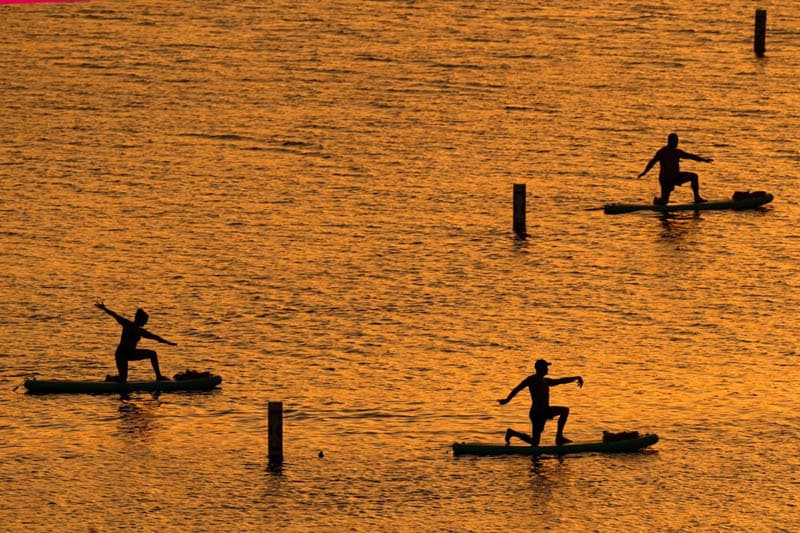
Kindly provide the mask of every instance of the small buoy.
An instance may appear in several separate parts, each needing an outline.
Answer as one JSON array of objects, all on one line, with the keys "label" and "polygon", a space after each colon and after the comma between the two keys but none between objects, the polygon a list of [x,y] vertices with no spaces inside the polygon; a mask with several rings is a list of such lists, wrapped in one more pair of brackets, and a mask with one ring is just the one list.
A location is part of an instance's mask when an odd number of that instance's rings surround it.
[{"label": "small buoy", "polygon": [[319,451],[318,456],[319,458],[323,458],[324,456],[324,455],[323,451]]}]

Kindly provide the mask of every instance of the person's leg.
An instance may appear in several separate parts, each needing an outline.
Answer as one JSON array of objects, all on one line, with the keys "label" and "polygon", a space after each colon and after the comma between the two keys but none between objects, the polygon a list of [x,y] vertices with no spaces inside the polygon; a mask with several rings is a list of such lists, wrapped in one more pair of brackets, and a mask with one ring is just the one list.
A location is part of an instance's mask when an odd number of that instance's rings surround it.
[{"label": "person's leg", "polygon": [[533,430],[532,435],[530,442],[531,446],[539,446],[540,442],[541,434],[542,433],[544,424],[541,424],[540,428],[536,429]]},{"label": "person's leg", "polygon": [[700,196],[699,187],[699,177],[695,174],[692,180],[691,179],[691,184],[694,196],[694,202],[697,203],[706,202],[706,200]]},{"label": "person's leg", "polygon": [[116,364],[118,371],[116,378],[116,380],[123,383],[127,381],[128,367],[128,361],[124,356],[118,355],[115,358]]},{"label": "person's leg", "polygon": [[158,359],[157,352],[153,350],[141,349],[137,349],[132,356],[129,357],[128,360],[140,360],[149,359],[155,373],[157,380],[165,380],[169,379],[162,375],[160,371]]},{"label": "person's leg", "polygon": [[532,426],[532,432],[530,442],[531,446],[539,446],[540,442],[541,435],[544,429],[545,424],[547,419],[545,416],[541,416],[538,412],[537,414],[531,413],[530,415]]},{"label": "person's leg", "polygon": [[533,444],[531,437],[526,434],[516,431],[512,429],[508,428],[505,435],[505,439],[506,445],[510,445],[510,438],[515,437],[529,444]]},{"label": "person's leg", "polygon": [[668,203],[671,193],[674,189],[674,184],[667,180],[659,180],[660,185],[661,189],[661,196],[654,199],[654,204],[659,205],[665,205]]},{"label": "person's leg", "polygon": [[679,183],[682,184],[690,182],[694,197],[694,202],[696,203],[705,202],[706,200],[700,196],[699,187],[699,177],[696,173],[688,172],[681,172],[679,176]]},{"label": "person's leg", "polygon": [[569,408],[565,407],[557,407],[555,406],[550,408],[554,414],[554,415],[558,417],[557,427],[556,444],[563,444],[571,442],[571,440],[564,437],[563,432],[568,418],[569,412]]}]

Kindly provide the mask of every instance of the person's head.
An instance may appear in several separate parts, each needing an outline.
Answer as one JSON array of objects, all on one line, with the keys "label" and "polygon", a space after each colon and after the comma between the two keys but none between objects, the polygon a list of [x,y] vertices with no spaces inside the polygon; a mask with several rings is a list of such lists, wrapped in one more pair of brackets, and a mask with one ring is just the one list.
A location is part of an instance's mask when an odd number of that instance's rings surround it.
[{"label": "person's head", "polygon": [[534,367],[537,374],[542,375],[546,375],[548,372],[548,367],[552,364],[543,359],[538,359],[535,363]]},{"label": "person's head", "polygon": [[147,313],[141,308],[136,310],[134,322],[137,326],[144,326],[147,322],[149,317]]},{"label": "person's head", "polygon": [[676,148],[678,145],[678,140],[679,142],[678,135],[675,133],[670,133],[668,136],[668,146],[672,148]]}]

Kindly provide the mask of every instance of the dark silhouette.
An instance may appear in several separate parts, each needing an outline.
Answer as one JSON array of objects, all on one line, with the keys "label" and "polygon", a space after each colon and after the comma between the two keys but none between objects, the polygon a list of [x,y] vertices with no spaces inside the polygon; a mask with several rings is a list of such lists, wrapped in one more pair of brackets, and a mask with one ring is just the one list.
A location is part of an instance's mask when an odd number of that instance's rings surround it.
[{"label": "dark silhouette", "polygon": [[151,363],[156,376],[156,380],[161,381],[170,380],[160,373],[157,351],[137,348],[137,344],[142,337],[173,346],[178,344],[166,340],[142,328],[148,322],[148,314],[141,308],[136,310],[134,321],[122,317],[113,311],[107,308],[103,302],[98,302],[94,305],[111,316],[122,326],[122,332],[119,344],[115,353],[116,364],[118,371],[118,376],[108,376],[106,380],[113,381],[126,382],[128,373],[128,362],[149,359]]},{"label": "dark silhouette", "polygon": [[661,196],[654,198],[653,203],[657,205],[666,205],[674,188],[690,181],[696,203],[707,201],[699,195],[699,178],[696,173],[680,171],[679,164],[680,159],[689,159],[702,162],[713,162],[713,159],[700,156],[686,152],[677,148],[678,144],[678,134],[670,133],[668,137],[668,144],[657,151],[653,158],[648,162],[645,168],[637,177],[642,178],[658,161],[660,164],[659,181],[661,189]]},{"label": "dark silhouette", "polygon": [[559,445],[572,442],[563,435],[569,412],[569,407],[550,406],[550,387],[573,382],[577,382],[579,387],[583,387],[583,380],[580,376],[560,378],[546,378],[550,363],[542,359],[535,361],[535,373],[527,377],[509,393],[507,397],[497,401],[502,405],[506,405],[518,392],[527,387],[530,391],[532,403],[529,415],[532,423],[532,436],[508,428],[505,436],[506,446],[510,443],[511,437],[516,437],[534,446],[539,446],[541,434],[547,420],[558,417],[556,444]]}]

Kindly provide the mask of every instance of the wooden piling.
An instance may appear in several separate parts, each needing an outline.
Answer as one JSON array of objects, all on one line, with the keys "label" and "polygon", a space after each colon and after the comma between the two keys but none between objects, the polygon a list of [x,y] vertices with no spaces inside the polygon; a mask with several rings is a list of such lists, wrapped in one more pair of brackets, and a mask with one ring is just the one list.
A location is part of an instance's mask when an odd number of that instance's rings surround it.
[{"label": "wooden piling", "polygon": [[513,231],[520,237],[524,237],[527,235],[526,228],[526,184],[513,184]]},{"label": "wooden piling", "polygon": [[282,420],[283,408],[282,402],[268,402],[268,458],[270,466],[283,463],[283,424]]},{"label": "wooden piling", "polygon": [[763,57],[765,53],[766,24],[767,12],[763,9],[757,9],[755,15],[754,47],[754,50],[757,57]]}]

